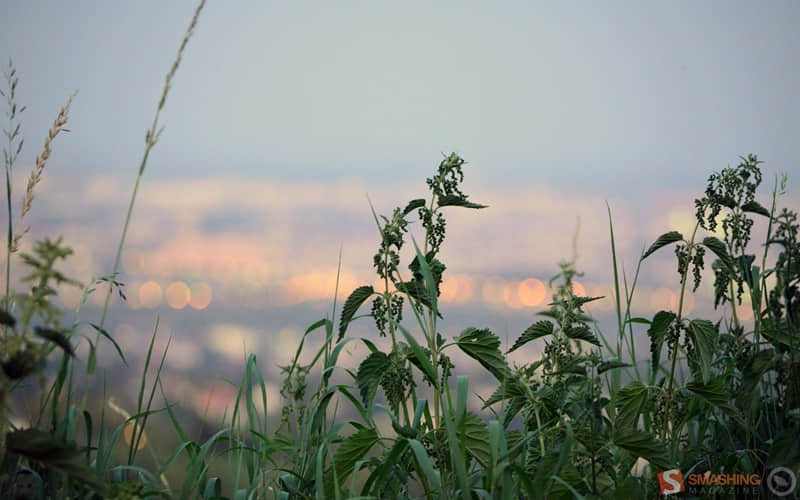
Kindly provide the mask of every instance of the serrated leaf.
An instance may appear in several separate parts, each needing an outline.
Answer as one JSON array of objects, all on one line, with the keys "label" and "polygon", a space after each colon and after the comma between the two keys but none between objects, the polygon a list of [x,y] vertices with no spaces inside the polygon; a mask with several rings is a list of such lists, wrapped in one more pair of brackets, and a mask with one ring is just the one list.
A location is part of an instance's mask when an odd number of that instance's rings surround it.
[{"label": "serrated leaf", "polygon": [[490,459],[489,431],[486,423],[473,413],[467,412],[464,416],[458,429],[460,439],[464,444],[466,451],[484,467],[487,467]]},{"label": "serrated leaf", "polygon": [[526,394],[524,389],[518,381],[513,377],[507,379],[501,383],[485,402],[483,407],[484,409],[498,402],[514,398],[524,398]]},{"label": "serrated leaf", "polygon": [[641,413],[648,399],[648,388],[638,381],[633,381],[618,391],[616,395],[616,407],[618,411],[615,421],[615,427],[628,428],[636,428]]},{"label": "serrated leaf", "polygon": [[600,342],[587,326],[573,326],[564,331],[566,336],[572,339],[585,341],[600,347]]},{"label": "serrated leaf", "polygon": [[598,375],[603,373],[609,370],[626,367],[632,366],[631,364],[623,362],[619,360],[607,360],[609,361],[604,361],[599,364],[597,369]]},{"label": "serrated leaf", "polygon": [[712,376],[711,367],[716,349],[718,333],[717,329],[711,321],[705,320],[691,320],[688,325],[688,333],[692,341],[701,371],[702,378],[704,383],[708,382]]},{"label": "serrated leaf", "polygon": [[76,446],[55,440],[50,434],[38,429],[26,429],[9,432],[6,436],[6,444],[9,452],[39,462],[49,468],[65,473],[71,477],[85,483],[93,488],[98,493],[105,495],[110,495],[109,489],[105,483],[85,461],[84,455]]},{"label": "serrated leaf", "polygon": [[531,341],[545,336],[552,335],[554,330],[554,326],[552,322],[545,320],[541,320],[528,327],[516,341],[512,347],[507,352],[509,353],[517,349],[527,343]]},{"label": "serrated leaf", "polygon": [[339,334],[337,342],[343,338],[349,323],[352,319],[360,306],[374,293],[373,287],[369,285],[359,287],[352,292],[346,301],[342,310],[340,321]]},{"label": "serrated leaf", "polygon": [[[395,287],[398,291],[406,293],[410,297],[427,307],[432,309],[433,305],[426,288],[422,282],[412,281],[402,282],[395,283]],[[440,318],[441,316],[437,310],[437,314]]]},{"label": "serrated leaf", "polygon": [[722,264],[730,273],[734,273],[734,265],[732,259],[728,253],[724,243],[714,236],[709,236],[703,239],[702,244],[716,255]]},{"label": "serrated leaf", "polygon": [[770,212],[764,207],[756,201],[752,200],[747,202],[741,206],[741,209],[746,212],[756,213],[764,216],[770,218]]},{"label": "serrated leaf", "polygon": [[0,324],[11,327],[15,327],[16,320],[13,316],[6,311],[0,308]]},{"label": "serrated leaf", "polygon": [[736,420],[741,424],[745,425],[738,409],[730,404],[732,397],[728,391],[724,379],[724,374],[706,383],[694,380],[687,383],[685,388],[701,398],[709,404],[719,409]]},{"label": "serrated leaf", "polygon": [[38,336],[47,340],[55,344],[71,356],[75,357],[74,350],[69,340],[69,337],[62,332],[52,329],[38,326],[34,328],[34,333]]},{"label": "serrated leaf", "polygon": [[[561,313],[554,309],[550,309],[538,312],[537,315],[552,318],[557,320],[561,318]],[[590,323],[596,321],[591,317],[582,313],[576,313],[574,316],[574,320],[579,322]],[[557,303],[562,305],[563,303]],[[553,303],[548,305],[554,305]]]},{"label": "serrated leaf", "polygon": [[754,281],[754,273],[758,275],[758,266],[753,267],[752,265],[755,259],[755,255],[739,255],[734,261],[746,283],[751,290],[755,287],[753,282],[758,282],[758,278]]},{"label": "serrated leaf", "polygon": [[656,373],[660,362],[660,356],[667,330],[676,317],[675,313],[663,310],[656,313],[648,331],[648,335],[650,339],[650,347],[653,373]]},{"label": "serrated leaf", "polygon": [[342,441],[334,455],[333,462],[333,468],[340,484],[351,474],[357,461],[361,460],[378,441],[378,436],[376,432],[373,428],[362,428],[354,434],[346,438]]},{"label": "serrated leaf", "polygon": [[360,392],[363,403],[367,407],[367,411],[371,411],[370,407],[375,395],[384,371],[389,362],[388,356],[381,351],[371,353],[368,357],[363,360],[359,366],[356,377],[356,382]]},{"label": "serrated leaf", "polygon": [[426,203],[424,199],[414,199],[409,202],[403,211],[403,215],[405,216],[411,213],[413,210],[424,207]]},{"label": "serrated leaf", "polygon": [[655,241],[641,257],[640,260],[643,260],[656,251],[661,248],[674,242],[683,240],[683,236],[680,232],[676,231],[672,231],[663,234]]},{"label": "serrated leaf", "polygon": [[673,464],[667,455],[666,448],[653,433],[630,428],[622,428],[616,427],[613,436],[613,440],[615,445],[639,457],[643,458],[660,470],[666,470],[672,468]]},{"label": "serrated leaf", "polygon": [[500,341],[489,329],[478,329],[470,327],[465,330],[454,340],[464,353],[476,360],[498,379],[501,382],[508,377],[509,368],[505,359],[499,349]]},{"label": "serrated leaf", "polygon": [[458,195],[443,195],[438,198],[438,207],[453,206],[458,206],[467,208],[478,209],[487,208],[487,205],[483,205],[475,203],[468,201],[466,197],[462,197]]},{"label": "serrated leaf", "polygon": [[755,389],[760,383],[765,373],[773,368],[776,358],[774,349],[765,349],[757,353],[749,358],[743,370],[742,377],[742,383],[737,395],[737,400],[743,403],[739,406],[748,408],[753,400],[753,393]]}]

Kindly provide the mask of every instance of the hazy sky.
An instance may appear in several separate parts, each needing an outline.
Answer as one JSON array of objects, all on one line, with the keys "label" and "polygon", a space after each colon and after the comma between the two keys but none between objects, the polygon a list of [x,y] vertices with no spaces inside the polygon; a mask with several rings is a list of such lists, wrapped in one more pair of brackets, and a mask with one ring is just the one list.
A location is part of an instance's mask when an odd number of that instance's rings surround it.
[{"label": "hazy sky", "polygon": [[[619,193],[668,185],[697,187],[699,179],[750,152],[759,154],[771,169],[798,172],[800,107],[800,7],[795,1],[753,2],[315,2],[209,1],[176,80],[164,116],[167,128],[149,169],[148,176],[193,176],[205,171],[299,179],[332,179],[361,175],[372,181],[422,179],[438,161],[440,152],[458,151],[476,167],[474,176],[507,185],[521,178],[585,191],[601,188]],[[20,75],[19,100],[29,105],[24,131],[39,135],[73,88],[80,91],[72,111],[72,136],[58,145],[59,157],[74,171],[133,173],[163,80],[194,7],[195,1],[61,2],[3,0],[0,10],[0,59],[14,58]]]},{"label": "hazy sky", "polygon": [[[325,298],[332,288],[339,244],[344,242],[344,282],[348,288],[370,281],[377,234],[366,200],[368,192],[380,214],[425,193],[424,183],[446,152],[457,151],[469,162],[465,192],[492,207],[477,214],[453,211],[443,252],[451,277],[448,300],[456,305],[495,301],[530,317],[520,283],[532,278],[545,281],[555,273],[558,259],[569,256],[577,216],[582,218],[579,249],[588,293],[606,293],[610,274],[605,200],[614,209],[618,249],[630,269],[643,246],[667,230],[691,228],[692,197],[701,193],[709,173],[737,163],[739,155],[755,153],[766,162],[763,204],[777,172],[790,173],[788,204],[797,208],[800,190],[800,5],[795,1],[747,2],[278,2],[209,0],[177,75],[162,118],[167,129],[152,154],[131,229],[123,272],[137,308],[153,298],[154,282],[161,294],[177,283],[211,286],[214,307],[240,307],[248,296],[253,308],[288,305]],[[80,280],[108,272],[130,191],[162,84],[195,7],[195,1],[71,1],[0,0],[0,61],[13,57],[19,76],[18,101],[29,108],[21,117],[27,145],[13,175],[22,186],[47,130],[69,94],[77,88],[67,133],[58,137],[31,215],[33,237],[60,234],[77,249],[71,268]],[[669,289],[678,283],[669,250],[642,276],[643,315],[669,303]],[[184,289],[176,285],[172,294],[181,299]]]}]

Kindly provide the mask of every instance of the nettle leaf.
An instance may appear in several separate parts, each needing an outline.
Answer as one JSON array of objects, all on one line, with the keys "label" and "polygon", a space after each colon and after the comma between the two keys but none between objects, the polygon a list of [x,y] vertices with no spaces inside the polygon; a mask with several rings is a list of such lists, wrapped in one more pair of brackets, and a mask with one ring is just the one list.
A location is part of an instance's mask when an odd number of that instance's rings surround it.
[{"label": "nettle leaf", "polygon": [[753,267],[753,263],[755,259],[755,255],[739,255],[734,261],[748,287],[752,290],[754,287],[754,283],[758,282],[758,278],[754,280],[754,273],[758,275],[758,266]]},{"label": "nettle leaf", "polygon": [[37,429],[26,429],[9,432],[6,437],[6,443],[9,452],[38,462],[49,468],[65,473],[74,479],[81,481],[90,486],[98,493],[102,495],[110,495],[109,489],[103,480],[86,462],[84,453],[73,444],[58,441],[47,432]]},{"label": "nettle leaf", "polygon": [[0,309],[0,324],[11,327],[15,327],[16,319],[10,314],[7,311]]},{"label": "nettle leaf", "polygon": [[523,387],[516,378],[512,376],[501,383],[488,399],[484,402],[483,409],[487,408],[493,404],[509,399],[518,398],[525,399],[526,395],[525,389]]},{"label": "nettle leaf", "polygon": [[344,439],[339,446],[334,455],[333,460],[333,468],[340,484],[351,474],[357,461],[361,460],[378,441],[378,435],[374,428],[362,428],[354,434]]},{"label": "nettle leaf", "polygon": [[508,377],[509,369],[506,361],[499,349],[500,343],[500,339],[496,336],[488,329],[478,329],[470,327],[465,330],[454,340],[464,353],[476,360],[497,378],[501,382]]},{"label": "nettle leaf", "polygon": [[756,388],[762,380],[764,374],[773,368],[775,361],[780,357],[775,357],[775,349],[765,349],[750,357],[744,368],[742,378],[742,383],[737,395],[737,399],[743,403],[740,407],[749,407],[754,398],[754,392]]},{"label": "nettle leaf", "polygon": [[[561,313],[554,308],[549,309],[541,311],[537,313],[537,315],[552,318],[558,320],[561,318]],[[582,313],[575,313],[574,316],[574,320],[578,322],[590,323],[596,321],[591,317]],[[567,306],[565,302],[561,301],[561,302],[552,303],[547,305],[563,305]]]},{"label": "nettle leaf", "polygon": [[648,331],[648,335],[650,339],[651,347],[652,366],[653,374],[657,372],[660,361],[660,355],[668,328],[676,318],[675,313],[661,310],[655,315]]},{"label": "nettle leaf", "polygon": [[728,253],[724,243],[714,236],[709,236],[703,239],[702,244],[716,255],[719,259],[721,263],[729,272],[734,273],[734,265],[733,260]]},{"label": "nettle leaf", "polygon": [[604,296],[597,296],[593,297],[583,296],[578,296],[574,297],[574,302],[576,306],[581,306],[589,302],[591,302],[597,300],[603,299],[606,297]]},{"label": "nettle leaf", "polygon": [[613,436],[613,440],[615,445],[639,457],[643,458],[661,470],[671,469],[674,465],[669,458],[666,451],[666,448],[657,438],[653,433],[630,428],[622,428],[616,427]]},{"label": "nettle leaf", "polygon": [[528,327],[516,341],[512,347],[507,352],[509,353],[517,349],[530,341],[553,334],[554,326],[552,322],[545,320],[541,320]]},{"label": "nettle leaf", "polygon": [[378,351],[372,353],[360,363],[356,376],[356,383],[359,389],[362,400],[368,411],[370,411],[371,403],[374,399],[383,373],[389,363],[389,359],[387,355],[382,352]]},{"label": "nettle leaf", "polygon": [[[425,285],[422,281],[409,281],[407,282],[401,282],[395,283],[395,288],[399,291],[407,294],[412,299],[433,310],[433,304],[430,298],[430,296]],[[443,318],[437,307],[436,313],[439,318]]]},{"label": "nettle leaf", "polygon": [[616,395],[616,407],[618,411],[615,421],[615,427],[622,428],[636,428],[641,413],[649,397],[649,392],[647,387],[638,381],[634,381],[629,384],[618,391]]},{"label": "nettle leaf", "polygon": [[479,417],[473,413],[467,412],[464,416],[458,429],[459,437],[467,452],[480,463],[483,467],[487,467],[490,459],[490,453],[489,432],[487,424]]},{"label": "nettle leaf", "polygon": [[75,356],[74,350],[69,340],[69,337],[62,332],[53,329],[42,327],[35,327],[34,332],[36,335],[54,343],[68,354],[73,357]]},{"label": "nettle leaf", "polygon": [[578,340],[582,340],[593,344],[599,347],[600,346],[600,342],[587,326],[574,326],[576,327],[571,327],[564,331],[566,336],[572,339]]},{"label": "nettle leaf", "polygon": [[368,285],[367,285],[356,288],[351,294],[346,301],[342,310],[340,321],[339,334],[337,342],[343,338],[348,325],[353,318],[358,309],[374,292],[373,286]]},{"label": "nettle leaf", "polygon": [[477,209],[487,208],[489,206],[475,203],[468,201],[466,197],[459,196],[459,195],[452,194],[450,195],[443,195],[438,198],[438,207],[451,206],[459,206],[468,208]]},{"label": "nettle leaf", "polygon": [[416,209],[424,207],[426,203],[424,199],[414,199],[409,202],[403,211],[403,215],[405,216],[409,214]]},{"label": "nettle leaf", "polygon": [[737,420],[740,424],[745,425],[738,409],[730,404],[732,397],[728,391],[725,384],[724,375],[721,375],[707,383],[694,380],[687,383],[685,388],[693,393],[709,404],[718,408],[728,415]]},{"label": "nettle leaf", "polygon": [[741,209],[746,212],[749,212],[759,214],[769,218],[771,213],[764,207],[756,201],[752,200],[747,202],[741,206]]},{"label": "nettle leaf", "polygon": [[597,371],[598,375],[610,370],[620,368],[633,366],[631,364],[623,362],[619,360],[607,360],[609,361],[604,361],[599,364]]},{"label": "nettle leaf", "polygon": [[656,251],[661,248],[674,242],[683,240],[684,238],[680,232],[676,231],[672,231],[667,233],[662,234],[648,249],[642,256],[639,260],[643,260]]},{"label": "nettle leaf", "polygon": [[693,344],[701,371],[703,382],[707,383],[712,376],[711,367],[717,344],[718,334],[717,328],[711,321],[705,320],[691,320],[688,325],[688,333]]}]

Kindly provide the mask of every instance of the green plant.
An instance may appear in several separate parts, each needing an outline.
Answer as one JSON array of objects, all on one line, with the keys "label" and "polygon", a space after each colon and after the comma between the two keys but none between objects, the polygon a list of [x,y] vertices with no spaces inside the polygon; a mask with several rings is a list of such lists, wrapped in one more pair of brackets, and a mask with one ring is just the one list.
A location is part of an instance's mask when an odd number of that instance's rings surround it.
[{"label": "green plant", "polygon": [[[759,474],[763,478],[772,467],[800,470],[800,333],[800,253],[797,212],[776,205],[786,186],[785,176],[775,185],[769,210],[758,202],[762,162],[750,154],[737,166],[711,175],[703,196],[695,201],[696,223],[690,237],[673,230],[662,235],[639,256],[632,282],[618,262],[611,211],[608,207],[617,331],[605,336],[584,306],[603,297],[576,296],[572,285],[578,273],[575,258],[559,263],[559,272],[550,282],[552,302],[504,353],[500,339],[487,327],[467,327],[448,339],[441,330],[440,292],[448,269],[441,259],[450,207],[484,209],[462,191],[466,162],[455,153],[445,156],[427,182],[428,194],[397,207],[387,216],[372,212],[380,238],[372,263],[383,287],[361,286],[351,292],[343,305],[307,328],[290,362],[283,366],[282,414],[275,426],[268,418],[267,386],[255,355],[246,356],[234,405],[207,439],[195,439],[165,395],[161,377],[167,352],[155,353],[158,318],[145,357],[135,408],[131,412],[111,402],[102,406],[99,420],[87,407],[101,336],[111,342],[124,364],[127,358],[104,327],[113,290],[125,299],[118,269],[139,187],[150,153],[160,137],[159,116],[205,1],[200,1],[169,72],[144,147],[111,274],[88,282],[71,325],[54,302],[57,285],[81,286],[58,269],[71,252],[60,240],[43,239],[18,256],[29,273],[23,278],[25,294],[10,288],[10,260],[26,230],[14,233],[10,176],[22,146],[15,91],[18,81],[12,64],[6,73],[9,128],[4,155],[8,212],[6,291],[0,310],[0,453],[0,491],[24,498],[23,484],[33,484],[35,498],[321,499],[326,498],[656,498],[656,472],[678,466],[687,473]],[[659,310],[651,319],[635,316],[632,305],[644,260],[673,243],[680,286],[677,310]],[[469,378],[457,372],[455,348],[493,377],[497,388],[482,404],[482,412],[470,411]],[[717,320],[687,317],[686,298],[701,285],[711,254],[715,305],[723,314]],[[38,381],[38,413],[29,428],[16,428],[8,417],[9,399]],[[160,457],[147,443],[147,424],[155,413],[165,413],[180,442],[168,457]],[[19,221],[27,213],[54,139],[66,124],[71,97],[52,126],[28,184]],[[108,291],[99,324],[79,321],[88,296],[108,284]],[[345,370],[339,358],[350,343],[360,343],[369,351],[354,370]],[[543,344],[542,357],[516,365],[508,355],[533,343]],[[750,251],[752,230],[759,221],[767,225],[761,260]],[[352,323],[368,317],[375,326],[365,337],[353,337]],[[650,359],[637,359],[636,338],[647,335]],[[410,236],[414,251],[405,269],[400,264]],[[105,406],[123,417],[122,423],[111,428]],[[83,371],[76,346],[83,339],[88,347]],[[314,336],[323,336],[308,362],[303,361]],[[127,428],[131,434],[126,451],[118,441]],[[702,489],[689,492],[707,499],[715,495]],[[166,473],[178,469],[179,481],[169,482]],[[158,391],[166,405],[155,409]]]}]

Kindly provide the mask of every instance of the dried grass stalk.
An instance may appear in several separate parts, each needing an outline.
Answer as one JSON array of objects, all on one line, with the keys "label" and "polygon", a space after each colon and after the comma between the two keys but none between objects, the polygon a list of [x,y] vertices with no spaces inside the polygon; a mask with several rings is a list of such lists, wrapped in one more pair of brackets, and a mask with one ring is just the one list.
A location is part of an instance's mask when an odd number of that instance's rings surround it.
[{"label": "dried grass stalk", "polygon": [[[51,154],[51,144],[55,137],[62,131],[69,132],[69,130],[64,127],[68,120],[70,107],[73,99],[77,93],[77,91],[68,97],[66,104],[60,110],[57,117],[49,131],[44,143],[44,147],[42,153],[37,156],[34,167],[28,179],[25,196],[23,202],[20,218],[20,223],[30,210],[34,196],[35,186],[40,182],[42,173],[47,161]],[[19,244],[23,236],[30,230],[30,226],[26,226],[22,231],[14,236],[9,252],[16,252],[19,248]]]}]

